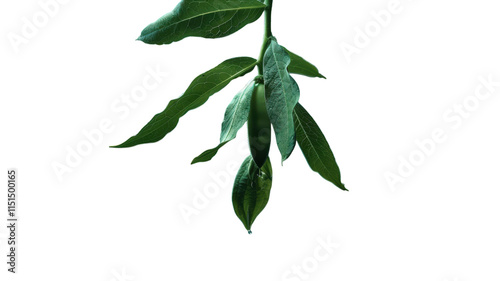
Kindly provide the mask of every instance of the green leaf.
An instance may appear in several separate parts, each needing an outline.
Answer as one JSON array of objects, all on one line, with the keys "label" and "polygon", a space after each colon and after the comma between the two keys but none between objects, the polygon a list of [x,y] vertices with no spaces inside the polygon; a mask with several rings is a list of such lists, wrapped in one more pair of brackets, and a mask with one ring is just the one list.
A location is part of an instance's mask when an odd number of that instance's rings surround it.
[{"label": "green leaf", "polygon": [[209,161],[215,156],[219,149],[227,143],[235,138],[239,129],[246,123],[249,114],[251,97],[255,87],[255,82],[251,81],[244,89],[237,94],[235,96],[226,109],[223,122],[221,126],[220,144],[215,148],[207,150],[194,159],[191,164]]},{"label": "green leaf", "polygon": [[210,70],[195,78],[183,95],[179,99],[171,100],[164,111],[154,116],[151,121],[142,128],[137,135],[133,136],[123,143],[114,147],[118,148],[129,147],[141,144],[157,142],[170,132],[177,126],[179,119],[189,111],[202,105],[208,100],[210,96],[222,89],[234,79],[249,73],[256,66],[256,59],[245,57],[239,57],[227,60]]},{"label": "green leaf", "polygon": [[318,69],[312,64],[307,61],[300,56],[299,56],[284,48],[287,53],[289,54],[291,61],[289,66],[288,67],[288,71],[291,73],[302,75],[310,77],[315,77],[327,79],[323,75],[319,73]]},{"label": "green leaf", "polygon": [[295,143],[295,134],[293,118],[293,110],[299,99],[300,93],[298,85],[288,72],[287,68],[290,63],[290,57],[283,47],[278,44],[274,38],[272,38],[267,48],[263,58],[264,70],[264,82],[266,90],[266,106],[270,120],[273,126],[275,133],[278,147],[282,156],[282,162],[288,158],[294,149]]},{"label": "green leaf", "polygon": [[269,199],[272,182],[272,167],[269,158],[260,170],[253,160],[251,156],[248,156],[244,161],[237,174],[233,188],[232,200],[235,213],[242,222],[250,234],[251,232],[251,227],[256,218],[266,206]]},{"label": "green leaf", "polygon": [[255,0],[182,0],[173,10],[145,28],[138,39],[149,44],[169,44],[191,36],[209,38],[219,38],[227,36],[236,32],[246,25],[255,21],[260,17],[267,5]]},{"label": "green leaf", "polygon": [[341,180],[341,176],[340,171],[330,147],[325,137],[317,124],[307,111],[298,103],[297,104],[294,110],[295,131],[296,130],[297,141],[308,163],[312,170],[319,173],[324,178],[343,190],[347,190]]}]

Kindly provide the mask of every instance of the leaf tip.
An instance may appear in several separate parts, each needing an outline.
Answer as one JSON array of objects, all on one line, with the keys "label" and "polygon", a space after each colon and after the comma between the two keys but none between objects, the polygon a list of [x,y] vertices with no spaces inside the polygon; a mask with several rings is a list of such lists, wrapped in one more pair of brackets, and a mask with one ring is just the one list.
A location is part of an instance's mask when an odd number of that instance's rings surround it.
[{"label": "leaf tip", "polygon": [[341,189],[341,190],[349,192],[349,191],[345,186],[343,183],[339,183],[341,184],[337,184],[335,185]]},{"label": "leaf tip", "polygon": [[142,34],[134,41],[140,41],[146,44],[151,44],[151,42],[148,42],[146,38]]},{"label": "leaf tip", "polygon": [[250,230],[248,230],[248,234],[251,235],[252,233],[252,231]]},{"label": "leaf tip", "polygon": [[121,144],[109,146],[111,148],[126,148],[131,146],[129,145],[127,145],[127,141],[126,141],[122,143]]}]

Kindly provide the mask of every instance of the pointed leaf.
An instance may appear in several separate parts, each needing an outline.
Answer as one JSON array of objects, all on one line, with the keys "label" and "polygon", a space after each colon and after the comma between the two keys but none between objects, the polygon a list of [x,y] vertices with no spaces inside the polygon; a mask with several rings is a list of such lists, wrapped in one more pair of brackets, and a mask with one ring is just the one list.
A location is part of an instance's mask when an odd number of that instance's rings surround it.
[{"label": "pointed leaf", "polygon": [[216,154],[221,147],[236,137],[238,131],[247,121],[250,109],[250,103],[255,84],[253,80],[241,91],[235,96],[228,106],[226,110],[221,128],[220,143],[217,147],[207,150],[194,159],[191,164],[194,164],[200,162],[205,162],[211,160]]},{"label": "pointed leaf", "polygon": [[173,10],[145,28],[138,39],[149,44],[169,44],[183,39],[190,36],[209,38],[219,38],[227,36],[238,31],[246,25],[255,21],[259,18],[267,5],[255,0],[182,0]]},{"label": "pointed leaf", "polygon": [[251,156],[248,156],[244,161],[237,174],[233,188],[232,200],[235,213],[242,222],[250,234],[251,232],[251,227],[256,218],[266,206],[269,199],[272,182],[272,168],[269,158],[260,170],[253,160]]},{"label": "pointed leaf", "polygon": [[239,57],[227,60],[217,66],[194,79],[194,80],[185,92],[180,98],[170,101],[168,105],[164,111],[155,115],[151,121],[139,131],[139,133],[118,146],[113,146],[118,148],[129,147],[141,144],[156,142],[160,140],[177,126],[179,119],[189,111],[203,105],[208,99],[212,95],[222,89],[234,79],[244,75],[249,72],[255,67],[256,59],[245,57]]},{"label": "pointed leaf", "polygon": [[341,189],[347,191],[344,185],[341,181],[341,176],[340,171],[330,147],[325,137],[317,124],[305,109],[298,103],[297,104],[294,110],[294,117],[297,141],[308,163],[312,170],[319,173],[322,177],[331,182]]},{"label": "pointed leaf", "polygon": [[302,75],[310,77],[315,77],[327,79],[323,75],[319,73],[318,69],[315,66],[304,59],[302,57],[295,54],[285,48],[286,52],[289,54],[291,61],[289,66],[288,67],[288,71],[291,73]]},{"label": "pointed leaf", "polygon": [[270,120],[273,126],[275,132],[277,144],[282,156],[282,162],[288,158],[294,149],[295,143],[295,133],[293,119],[293,110],[299,99],[300,93],[298,85],[288,72],[287,68],[290,63],[290,57],[283,47],[278,44],[274,38],[271,39],[264,56],[263,62],[264,66],[264,80],[266,91],[266,106]]}]

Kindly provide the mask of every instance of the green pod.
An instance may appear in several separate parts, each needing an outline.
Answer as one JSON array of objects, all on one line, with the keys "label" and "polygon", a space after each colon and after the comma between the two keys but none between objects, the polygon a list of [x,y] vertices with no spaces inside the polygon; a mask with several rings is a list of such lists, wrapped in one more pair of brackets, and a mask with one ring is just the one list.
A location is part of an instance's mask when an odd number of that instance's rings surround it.
[{"label": "green pod", "polygon": [[266,108],[265,93],[265,84],[257,83],[254,89],[251,100],[250,109],[247,126],[248,128],[248,132],[249,144],[252,157],[257,166],[260,168],[265,164],[269,154],[271,139],[271,125]]}]

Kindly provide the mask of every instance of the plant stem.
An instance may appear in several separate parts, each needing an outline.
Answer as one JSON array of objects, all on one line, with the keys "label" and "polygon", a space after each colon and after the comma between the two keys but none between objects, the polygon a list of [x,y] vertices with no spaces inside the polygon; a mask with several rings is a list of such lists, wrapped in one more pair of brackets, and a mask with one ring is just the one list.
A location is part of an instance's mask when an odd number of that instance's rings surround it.
[{"label": "plant stem", "polygon": [[264,18],[265,16],[264,23],[265,27],[264,28],[264,35],[263,42],[259,58],[257,63],[258,65],[258,69],[259,75],[263,75],[263,60],[264,54],[266,50],[269,37],[273,36],[272,35],[271,24],[271,20],[272,10],[273,0],[265,0],[265,3],[267,6],[264,12]]}]

